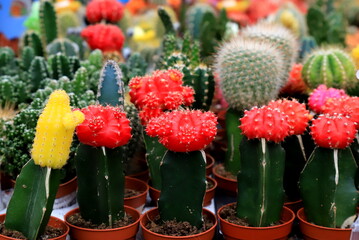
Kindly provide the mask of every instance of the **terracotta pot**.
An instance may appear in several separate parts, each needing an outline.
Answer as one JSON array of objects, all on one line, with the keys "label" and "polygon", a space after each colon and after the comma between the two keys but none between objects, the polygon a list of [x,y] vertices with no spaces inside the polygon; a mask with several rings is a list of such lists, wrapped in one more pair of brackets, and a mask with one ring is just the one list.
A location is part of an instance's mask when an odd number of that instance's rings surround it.
[{"label": "terracotta pot", "polygon": [[222,165],[224,164],[219,164],[213,167],[213,174],[216,181],[217,181],[218,187],[220,189],[221,189],[227,194],[231,196],[236,196],[237,194],[237,180],[231,179],[223,176],[217,173],[217,169],[224,166]]},{"label": "terracotta pot", "polygon": [[[214,198],[215,192],[216,187],[217,189],[217,184],[216,180],[212,178],[207,176],[205,180],[210,181],[214,183],[214,186],[210,189],[208,189],[206,190],[203,202],[203,206],[206,206],[210,204],[212,199]],[[160,191],[156,189],[151,186],[149,186],[149,194],[151,199],[155,206],[156,205],[157,207],[157,203],[160,196]]]},{"label": "terracotta pot", "polygon": [[206,174],[207,176],[211,174],[212,174],[212,170],[215,162],[215,160],[211,155],[207,153],[206,156]]},{"label": "terracotta pot", "polygon": [[127,226],[122,227],[118,228],[108,229],[92,229],[79,227],[71,224],[67,221],[67,218],[72,215],[79,212],[79,208],[74,209],[67,213],[64,217],[66,223],[70,228],[70,236],[72,240],[115,240],[119,239],[128,240],[134,240],[137,233],[140,219],[140,212],[133,208],[125,205],[125,212],[130,215],[134,218],[135,222]]},{"label": "terracotta pot", "polygon": [[[60,236],[55,238],[51,238],[51,240],[66,240],[66,238],[69,233],[70,228],[66,224],[65,222],[58,218],[51,216],[47,225],[58,229],[60,229],[65,233]],[[0,234],[0,240],[16,240],[16,238],[13,238],[5,236]],[[4,222],[6,214],[2,214],[1,216],[0,214],[0,222]]]},{"label": "terracotta pot", "polygon": [[146,200],[147,194],[149,190],[149,186],[144,182],[138,179],[126,176],[125,179],[125,188],[128,189],[134,190],[140,192],[140,194],[132,197],[124,198],[124,204],[128,206],[132,207],[136,209],[141,213],[146,202]]},{"label": "terracotta pot", "polygon": [[286,202],[285,201],[284,206],[289,208],[290,209],[295,213],[301,208],[303,207],[303,203],[301,199],[296,201],[290,202]]},{"label": "terracotta pot", "polygon": [[[64,183],[60,184],[56,195],[56,198],[60,198],[70,194],[71,193],[76,191],[77,189],[77,176],[75,176],[75,177],[68,181]],[[12,187],[14,187],[16,182],[15,180],[11,179],[12,185]]]},{"label": "terracotta pot", "polygon": [[164,235],[152,232],[148,230],[145,226],[157,216],[158,216],[158,208],[153,208],[142,215],[140,222],[140,224],[144,240],[163,240],[178,239],[185,240],[183,239],[204,240],[212,240],[215,234],[215,229],[217,225],[217,223],[216,216],[210,211],[204,208],[203,210],[203,214],[207,215],[214,223],[214,224],[211,228],[204,232],[198,234],[187,236],[172,236]]},{"label": "terracotta pot", "polygon": [[128,175],[130,177],[135,178],[141,180],[145,182],[148,182],[150,178],[149,177],[149,169],[146,169],[140,172]]},{"label": "terracotta pot", "polygon": [[299,226],[305,240],[323,240],[321,239],[330,240],[342,240],[346,239],[349,240],[351,235],[351,229],[329,228],[320,226],[307,222],[305,217],[304,208],[302,208],[297,212],[297,216],[299,220]]},{"label": "terracotta pot", "polygon": [[217,215],[219,219],[220,225],[221,230],[226,240],[235,240],[239,239],[244,240],[257,240],[261,239],[270,240],[286,240],[291,231],[294,219],[295,219],[295,215],[293,211],[286,207],[283,207],[281,218],[281,221],[285,223],[279,225],[267,227],[249,227],[237,225],[229,222],[220,217],[220,212],[226,207],[236,203],[231,203],[221,207],[218,211]]}]

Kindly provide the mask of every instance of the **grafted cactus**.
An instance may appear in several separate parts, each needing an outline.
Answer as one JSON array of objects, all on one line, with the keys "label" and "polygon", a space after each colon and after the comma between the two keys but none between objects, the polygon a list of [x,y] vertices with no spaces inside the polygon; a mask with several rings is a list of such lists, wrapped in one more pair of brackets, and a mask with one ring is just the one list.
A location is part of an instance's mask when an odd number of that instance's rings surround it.
[{"label": "grafted cactus", "polygon": [[357,165],[349,146],[353,141],[356,131],[354,123],[348,117],[337,115],[330,116],[326,115],[322,115],[312,121],[311,132],[313,139],[317,146],[305,166],[301,174],[299,184],[304,206],[305,215],[309,221],[321,226],[335,228],[345,228],[354,222],[359,197],[356,185]]},{"label": "grafted cactus", "polygon": [[[66,163],[68,159],[74,130],[77,124],[81,123],[84,119],[83,113],[77,111],[71,112],[69,96],[63,91],[59,90],[54,92],[50,97],[49,100],[38,121],[34,142],[31,152],[32,158],[23,168],[16,182],[14,193],[9,203],[5,221],[5,227],[9,229],[16,230],[24,234],[27,239],[34,240],[38,238],[44,231],[50,216],[55,198],[62,174],[60,170]],[[31,221],[24,221],[24,219],[31,219]]]}]

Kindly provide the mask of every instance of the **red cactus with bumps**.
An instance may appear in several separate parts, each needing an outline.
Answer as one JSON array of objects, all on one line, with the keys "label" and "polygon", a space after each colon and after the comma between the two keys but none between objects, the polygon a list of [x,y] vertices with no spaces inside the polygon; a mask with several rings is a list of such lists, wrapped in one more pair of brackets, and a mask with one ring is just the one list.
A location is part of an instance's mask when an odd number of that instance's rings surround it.
[{"label": "red cactus with bumps", "polygon": [[109,22],[114,23],[118,22],[123,16],[124,12],[124,7],[119,1],[115,0],[93,0],[87,5],[86,10],[86,17],[90,23],[98,23],[102,21],[100,20],[105,20]]},{"label": "red cactus with bumps", "polygon": [[313,120],[310,128],[312,137],[314,141],[317,145],[321,147],[328,148],[342,149],[347,147],[353,142],[356,132],[355,124],[349,117],[345,116],[338,114],[340,115],[332,115],[334,116],[326,115],[320,115],[317,119]]},{"label": "red cactus with bumps", "polygon": [[127,118],[125,113],[118,108],[110,106],[92,105],[87,107],[80,110],[85,115],[85,119],[83,123],[77,126],[76,131],[79,141],[85,144],[96,147],[103,147],[113,148],[121,146],[127,144],[131,137],[131,131],[130,122]]},{"label": "red cactus with bumps", "polygon": [[159,142],[171,151],[180,152],[189,152],[203,149],[206,146],[214,139],[217,131],[216,124],[217,126],[217,117],[211,112],[203,112],[199,110],[176,110],[164,113],[158,117],[151,119],[146,128],[146,133],[152,137],[159,137]]},{"label": "red cactus with bumps", "polygon": [[291,95],[304,93],[306,91],[307,87],[302,77],[301,70],[302,72],[303,65],[301,64],[294,64],[289,75],[289,77],[287,83],[281,90],[281,94],[286,94]]},{"label": "red cactus with bumps", "polygon": [[314,111],[318,113],[322,113],[322,108],[323,106],[329,98],[339,98],[347,96],[343,89],[327,88],[327,86],[323,84],[321,84],[311,93],[308,100],[308,104],[310,108]]},{"label": "red cactus with bumps", "polygon": [[81,36],[86,39],[87,42],[91,49],[99,49],[103,51],[119,51],[122,49],[125,39],[124,35],[121,29],[115,25],[97,24],[95,25],[91,25],[87,27],[81,32]]},{"label": "red cactus with bumps", "polygon": [[273,109],[278,109],[283,113],[287,115],[287,121],[289,125],[290,128],[289,133],[291,135],[301,135],[305,131],[307,126],[308,126],[308,122],[311,118],[311,116],[305,106],[305,105],[300,103],[296,100],[281,99],[276,101],[271,101],[267,106]]},{"label": "red cactus with bumps", "polygon": [[183,86],[182,87],[183,81],[182,82],[183,74],[179,71],[171,68],[170,70],[156,71],[150,76],[138,77],[132,78],[129,83],[131,102],[135,104],[140,111],[140,116],[143,124],[146,124],[148,120],[161,114],[164,109],[173,110],[178,108],[179,106],[184,105],[188,106],[192,104],[194,100],[194,91],[191,87]]},{"label": "red cactus with bumps", "polygon": [[283,141],[285,137],[289,136],[290,127],[287,121],[287,116],[278,109],[276,107],[275,109],[265,106],[261,108],[254,107],[250,110],[244,112],[244,117],[240,118],[241,124],[239,127],[244,135],[249,139],[258,138],[263,138],[269,141],[279,142]]},{"label": "red cactus with bumps", "polygon": [[332,98],[328,99],[322,109],[324,113],[332,115],[337,114],[342,114],[342,115],[351,117],[351,119],[356,125],[357,130],[359,127],[359,97],[341,97],[343,98],[332,99]]}]

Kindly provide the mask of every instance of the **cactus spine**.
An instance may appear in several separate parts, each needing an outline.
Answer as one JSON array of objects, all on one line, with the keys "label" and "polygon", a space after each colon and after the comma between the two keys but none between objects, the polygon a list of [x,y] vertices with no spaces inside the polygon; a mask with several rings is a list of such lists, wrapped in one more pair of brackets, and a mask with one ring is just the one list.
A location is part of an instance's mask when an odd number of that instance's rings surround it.
[{"label": "cactus spine", "polygon": [[[32,158],[23,168],[16,182],[14,193],[10,201],[7,211],[5,223],[6,228],[19,231],[25,235],[29,240],[35,240],[44,231],[51,213],[53,204],[60,181],[62,175],[60,169],[65,165],[68,158],[74,130],[77,124],[81,123],[84,119],[83,115],[80,111],[71,112],[69,98],[65,91],[60,90],[52,93],[46,106],[38,121],[33,147],[31,152]],[[24,219],[31,219],[31,221],[24,221]]]},{"label": "cactus spine", "polygon": [[[122,110],[117,112],[115,117],[117,122],[124,118],[121,123],[117,123],[117,126],[122,129],[120,133],[121,137],[117,136],[110,140],[111,144],[116,144],[116,146],[108,146],[99,143],[91,146],[87,143],[81,143],[77,151],[75,158],[78,177],[78,199],[81,215],[84,219],[89,220],[95,224],[99,224],[104,223],[111,227],[115,221],[124,217],[124,200],[125,178],[124,172],[125,164],[123,156],[123,148],[118,147],[127,143],[117,143],[117,139],[121,142],[127,135],[127,142],[131,136],[129,121],[118,114],[123,114],[124,95],[123,84],[121,79],[122,74],[117,64],[113,61],[107,61],[102,70],[98,90],[97,102],[101,105],[106,105],[108,108],[112,108],[107,105],[111,105]],[[104,128],[109,126],[100,123],[104,120],[105,116],[94,116],[101,118],[99,125],[94,127],[100,132]],[[92,131],[94,141],[108,141],[107,136],[100,139],[96,140],[96,135]],[[90,119],[88,124],[92,126],[99,121]],[[81,142],[83,142],[80,136],[81,131],[78,127],[77,133]],[[101,109],[97,114],[101,115]],[[114,134],[118,134],[118,128]]]},{"label": "cactus spine", "polygon": [[347,90],[353,89],[356,85],[355,70],[355,65],[353,61],[349,55],[340,48],[334,47],[328,48],[320,48],[312,52],[306,59],[303,66],[302,73],[303,78],[307,84],[311,88],[315,88],[321,84],[324,84],[328,87],[341,88]]}]

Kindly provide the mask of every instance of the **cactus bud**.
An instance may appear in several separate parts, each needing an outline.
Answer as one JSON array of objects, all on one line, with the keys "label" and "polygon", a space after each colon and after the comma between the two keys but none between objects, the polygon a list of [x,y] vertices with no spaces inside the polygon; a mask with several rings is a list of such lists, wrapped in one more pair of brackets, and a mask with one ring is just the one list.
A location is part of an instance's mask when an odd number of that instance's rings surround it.
[{"label": "cactus bud", "polygon": [[159,137],[159,142],[163,144],[168,149],[175,152],[187,152],[201,150],[213,140],[216,134],[217,117],[211,112],[202,112],[198,110],[189,111],[191,110],[180,111],[176,110],[171,112],[167,112],[156,118],[152,118],[147,125],[146,132],[150,137]]},{"label": "cactus bud", "polygon": [[308,104],[311,109],[318,113],[322,113],[322,108],[323,106],[329,98],[340,98],[346,96],[347,96],[344,91],[344,90],[341,89],[329,88],[328,89],[326,85],[321,84],[311,93],[308,100]]},{"label": "cactus bud", "polygon": [[269,107],[264,107],[260,108],[254,107],[250,110],[244,112],[244,117],[240,119],[241,123],[239,127],[244,135],[249,139],[258,138],[263,138],[269,141],[279,142],[283,141],[285,137],[289,134],[290,127],[287,121],[287,116],[283,113],[282,113],[277,109],[273,109]]},{"label": "cactus bud", "polygon": [[308,122],[311,118],[311,116],[306,108],[304,104],[299,103],[297,100],[293,100],[281,99],[282,100],[272,101],[267,106],[273,109],[278,108],[280,111],[288,116],[287,120],[290,129],[289,132],[290,135],[302,135],[308,125]]},{"label": "cactus bud", "polygon": [[71,112],[69,96],[62,90],[57,90],[52,93],[46,106],[39,118],[36,128],[36,132],[32,150],[31,151],[31,155],[35,163],[43,167],[50,167],[55,169],[59,169],[66,164],[66,162],[69,156],[71,144],[75,127],[84,120],[84,115],[78,111]]},{"label": "cactus bud", "polygon": [[319,146],[324,148],[328,148],[343,149],[349,146],[353,142],[356,132],[355,123],[348,117],[340,115],[328,116],[330,115],[320,115],[317,119],[313,120],[312,125],[310,128],[312,137],[315,143]]}]

